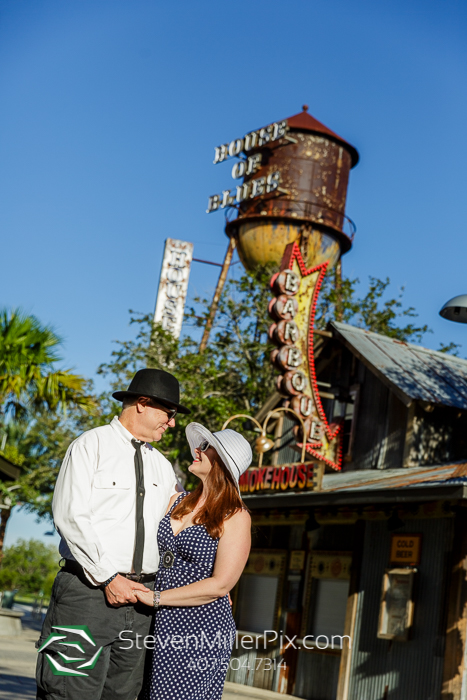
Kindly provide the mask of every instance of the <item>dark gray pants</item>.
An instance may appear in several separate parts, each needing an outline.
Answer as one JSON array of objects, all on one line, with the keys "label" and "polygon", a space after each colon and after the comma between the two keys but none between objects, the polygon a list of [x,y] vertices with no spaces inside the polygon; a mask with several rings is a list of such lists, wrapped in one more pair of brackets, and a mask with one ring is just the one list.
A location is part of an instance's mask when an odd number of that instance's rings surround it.
[{"label": "dark gray pants", "polygon": [[[36,648],[40,648],[52,634],[62,636],[48,644],[38,656],[36,675],[38,700],[84,700],[135,700],[142,687],[146,650],[143,639],[149,634],[153,609],[140,603],[114,608],[107,603],[103,590],[91,586],[85,578],[61,570],[55,579],[50,604]],[[56,630],[54,626],[71,628],[67,630]],[[144,585],[153,590],[153,583]]]}]

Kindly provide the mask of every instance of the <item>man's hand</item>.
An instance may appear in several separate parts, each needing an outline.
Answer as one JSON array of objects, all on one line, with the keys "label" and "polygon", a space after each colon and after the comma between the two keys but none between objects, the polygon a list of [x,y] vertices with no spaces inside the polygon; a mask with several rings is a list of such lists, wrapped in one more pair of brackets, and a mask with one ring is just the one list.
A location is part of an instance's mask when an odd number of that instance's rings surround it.
[{"label": "man's hand", "polygon": [[135,590],[145,592],[149,592],[151,591],[142,584],[132,581],[118,574],[115,579],[106,586],[104,590],[107,600],[112,607],[117,607],[131,603],[137,603],[138,600],[134,593]]}]

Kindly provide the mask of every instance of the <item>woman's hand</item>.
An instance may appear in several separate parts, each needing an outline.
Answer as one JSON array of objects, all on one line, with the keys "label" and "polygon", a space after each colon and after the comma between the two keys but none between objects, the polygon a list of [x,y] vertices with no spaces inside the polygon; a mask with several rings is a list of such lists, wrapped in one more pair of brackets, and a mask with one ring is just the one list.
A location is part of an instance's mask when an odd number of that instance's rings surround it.
[{"label": "woman's hand", "polygon": [[[224,532],[219,542],[213,573],[211,577],[180,587],[166,590],[161,592],[159,605],[180,607],[205,605],[227,595],[238,581],[247,561],[251,544],[251,518],[247,511],[241,510],[224,522]],[[147,592],[133,589],[134,596],[143,604],[153,607],[154,595],[152,591]]]},{"label": "woman's hand", "polygon": [[[160,606],[198,606],[210,603],[229,594],[230,591],[238,581],[247,561],[251,544],[251,518],[247,511],[241,510],[224,522],[224,532],[218,544],[216,559],[212,576],[181,587],[166,590],[161,593]],[[147,596],[135,593],[139,600],[147,604]]]},{"label": "woman's hand", "polygon": [[133,589],[133,592],[138,601],[153,608],[154,602],[154,596],[153,591],[150,590],[146,591],[148,592],[136,589]]}]

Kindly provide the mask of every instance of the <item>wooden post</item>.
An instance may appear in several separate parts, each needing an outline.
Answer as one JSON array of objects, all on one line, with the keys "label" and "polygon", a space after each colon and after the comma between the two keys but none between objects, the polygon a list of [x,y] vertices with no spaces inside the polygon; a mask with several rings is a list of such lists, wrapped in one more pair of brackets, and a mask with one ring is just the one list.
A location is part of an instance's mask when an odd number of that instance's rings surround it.
[{"label": "wooden post", "polygon": [[335,273],[335,287],[337,299],[336,302],[336,320],[340,322],[341,320],[342,322],[343,314],[342,289],[342,264],[340,258],[336,264]]},{"label": "wooden post", "polygon": [[235,239],[231,236],[221,271],[211,306],[210,311],[199,348],[199,352],[202,353],[206,348],[211,330],[217,310],[220,298],[227,276],[228,271],[236,245]]},{"label": "wooden post", "polygon": [[413,400],[407,410],[407,420],[403,454],[402,461],[402,466],[405,468],[412,466],[411,451],[413,445],[414,439],[415,411],[416,404]]},{"label": "wooden post", "polygon": [[350,637],[352,648],[347,645],[343,644],[339,674],[338,686],[336,700],[349,700],[351,662],[355,631],[358,599],[360,592],[359,580],[364,548],[365,525],[365,521],[359,519],[355,526],[355,537],[354,550],[352,560],[351,574],[344,629],[344,634]]},{"label": "wooden post", "polygon": [[452,564],[447,588],[448,592],[448,600],[447,621],[442,688],[440,696],[441,700],[460,700],[465,697],[465,686],[467,682],[466,654],[467,620],[467,508],[460,506],[455,518],[455,529]]}]

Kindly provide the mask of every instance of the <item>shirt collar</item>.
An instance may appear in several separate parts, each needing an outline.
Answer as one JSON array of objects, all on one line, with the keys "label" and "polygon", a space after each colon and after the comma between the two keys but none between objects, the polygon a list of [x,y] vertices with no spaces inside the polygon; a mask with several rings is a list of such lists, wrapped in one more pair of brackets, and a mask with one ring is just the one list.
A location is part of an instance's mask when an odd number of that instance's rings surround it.
[{"label": "shirt collar", "polygon": [[[131,441],[136,439],[123,425],[120,421],[118,416],[115,416],[112,420],[110,424],[117,432],[124,441],[131,444]],[[148,443],[143,443],[143,446],[151,450],[154,448]]]},{"label": "shirt collar", "polygon": [[133,435],[126,429],[120,421],[118,416],[115,416],[112,420],[110,424],[117,432],[120,436],[125,442],[131,443],[131,441],[135,439]]}]

